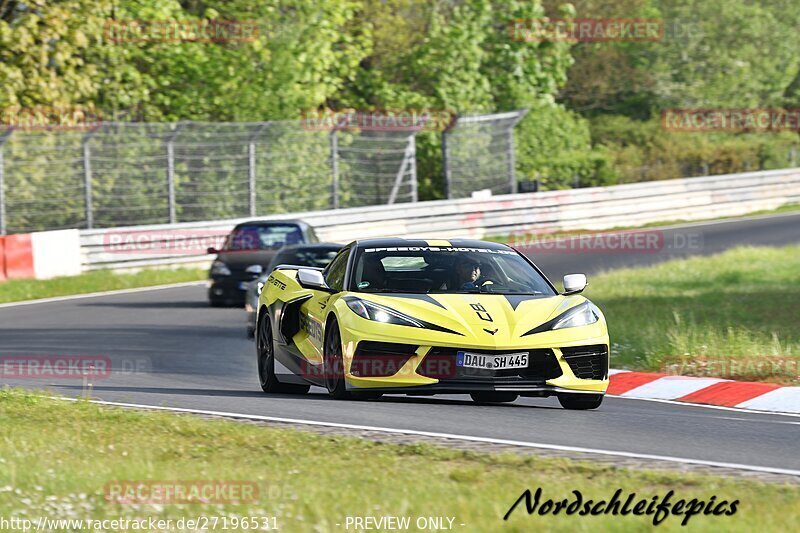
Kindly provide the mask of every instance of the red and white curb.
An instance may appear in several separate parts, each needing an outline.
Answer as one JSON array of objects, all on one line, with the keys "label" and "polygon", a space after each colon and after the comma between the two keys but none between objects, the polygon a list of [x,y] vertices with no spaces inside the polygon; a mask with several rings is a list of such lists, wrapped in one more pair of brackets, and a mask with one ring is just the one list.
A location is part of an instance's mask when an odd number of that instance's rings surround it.
[{"label": "red and white curb", "polygon": [[783,386],[771,383],[734,381],[716,378],[680,376],[620,370],[610,370],[610,384],[606,394],[630,398],[664,400],[781,413],[800,414],[800,387]]}]

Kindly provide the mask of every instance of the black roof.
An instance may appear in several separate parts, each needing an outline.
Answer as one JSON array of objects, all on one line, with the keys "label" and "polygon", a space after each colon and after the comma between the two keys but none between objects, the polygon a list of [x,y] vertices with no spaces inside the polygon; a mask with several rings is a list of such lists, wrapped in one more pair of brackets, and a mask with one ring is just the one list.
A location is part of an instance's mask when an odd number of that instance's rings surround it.
[{"label": "black roof", "polygon": [[281,225],[285,224],[288,225],[297,225],[303,227],[310,227],[309,224],[299,219],[255,219],[239,223],[234,227],[237,228],[244,226],[258,226]]},{"label": "black roof", "polygon": [[393,238],[373,238],[355,241],[353,244],[359,248],[408,247],[429,247],[434,246],[438,247],[445,246],[443,242],[447,242],[452,247],[495,249],[496,250],[502,249],[506,250],[510,248],[507,245],[498,243],[473,239],[415,239]]},{"label": "black roof", "polygon": [[313,250],[320,249],[341,249],[344,245],[337,243],[302,243],[298,244],[293,244],[284,246],[278,250],[281,253],[289,251],[294,251],[300,249],[309,249]]}]

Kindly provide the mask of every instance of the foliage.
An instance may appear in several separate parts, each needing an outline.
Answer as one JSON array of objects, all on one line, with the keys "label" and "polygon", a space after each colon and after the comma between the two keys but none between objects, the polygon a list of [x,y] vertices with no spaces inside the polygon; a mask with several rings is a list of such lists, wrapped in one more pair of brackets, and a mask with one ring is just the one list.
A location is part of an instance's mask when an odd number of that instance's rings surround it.
[{"label": "foliage", "polygon": [[[7,0],[0,3],[0,110],[78,106],[96,110],[104,120],[171,122],[180,120],[253,121],[296,118],[310,109],[376,109],[421,108],[453,110],[463,114],[527,108],[531,111],[516,129],[517,172],[521,179],[538,179],[549,188],[677,177],[703,171],[722,172],[786,165],[791,135],[723,135],[671,134],[656,131],[659,111],[671,107],[800,106],[800,37],[797,30],[800,17],[791,0],[705,2],[701,0],[548,0],[451,0],[432,2],[425,0],[238,0],[202,2],[171,0]],[[508,29],[511,21],[545,17],[652,18],[664,20],[665,36],[657,42],[578,43],[516,40]],[[124,21],[200,21],[216,19],[253,23],[257,29],[253,39],[220,42],[118,42],[113,30]],[[421,199],[442,197],[440,135],[422,134],[417,145]],[[613,138],[618,135],[642,138],[642,145]],[[46,176],[30,176],[30,184],[48,180]],[[209,193],[211,184],[201,183],[196,190]],[[27,184],[14,183],[24,197]],[[220,205],[222,215],[233,207]]]}]

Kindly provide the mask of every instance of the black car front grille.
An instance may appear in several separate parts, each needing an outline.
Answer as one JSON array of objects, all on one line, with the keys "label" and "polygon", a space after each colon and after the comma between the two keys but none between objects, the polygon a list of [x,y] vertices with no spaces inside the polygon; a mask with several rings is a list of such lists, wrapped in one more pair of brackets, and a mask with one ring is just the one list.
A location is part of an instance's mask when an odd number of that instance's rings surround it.
[{"label": "black car front grille", "polygon": [[416,352],[418,346],[405,344],[370,341],[361,341],[357,346],[350,369],[352,375],[360,377],[386,377],[395,375]]},{"label": "black car front grille", "polygon": [[575,376],[581,379],[589,379],[602,380],[607,378],[608,374],[608,346],[604,345],[588,345],[590,346],[566,347],[560,349],[565,360],[566,360]]},{"label": "black car front grille", "polygon": [[[443,381],[451,380],[464,381],[490,381],[501,382],[533,381],[543,383],[548,380],[561,376],[562,372],[554,353],[551,349],[517,350],[486,350],[480,349],[468,350],[446,347],[433,347],[424,358],[416,370],[418,374]],[[529,354],[527,367],[520,369],[496,370],[456,367],[457,354],[460,350],[489,355],[500,355],[525,352]]]}]

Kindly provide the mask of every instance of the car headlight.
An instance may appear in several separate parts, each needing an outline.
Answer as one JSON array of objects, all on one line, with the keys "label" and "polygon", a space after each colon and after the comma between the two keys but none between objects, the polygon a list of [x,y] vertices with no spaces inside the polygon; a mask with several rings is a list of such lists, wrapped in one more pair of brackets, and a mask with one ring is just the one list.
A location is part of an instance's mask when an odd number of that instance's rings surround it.
[{"label": "car headlight", "polygon": [[349,308],[358,315],[363,318],[374,321],[383,323],[423,328],[425,326],[420,322],[409,316],[387,307],[369,301],[356,298],[346,298],[345,300]]},{"label": "car headlight", "polygon": [[557,318],[551,329],[553,330],[590,325],[596,323],[599,319],[600,314],[598,309],[592,303],[587,301],[567,311]]},{"label": "car headlight", "polygon": [[220,261],[216,261],[212,264],[211,271],[211,276],[228,276],[232,274],[228,266],[224,263]]}]

